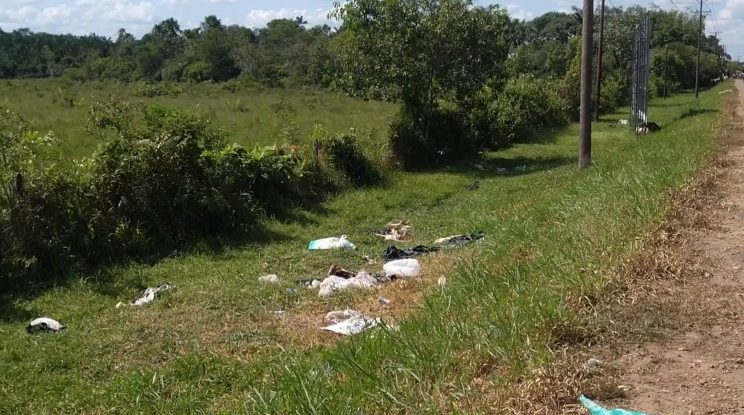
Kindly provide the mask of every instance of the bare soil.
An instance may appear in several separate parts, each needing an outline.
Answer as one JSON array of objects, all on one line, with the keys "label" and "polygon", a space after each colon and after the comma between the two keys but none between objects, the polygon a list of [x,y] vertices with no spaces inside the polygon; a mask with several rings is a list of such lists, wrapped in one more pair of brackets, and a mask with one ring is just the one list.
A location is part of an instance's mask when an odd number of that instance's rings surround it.
[{"label": "bare soil", "polygon": [[[720,151],[706,194],[697,206],[680,206],[687,218],[684,227],[667,236],[674,241],[656,251],[654,261],[641,261],[642,266],[657,263],[660,255],[669,257],[667,264],[680,263],[677,270],[666,270],[666,276],[654,280],[653,272],[649,274],[651,282],[635,297],[638,301],[629,301],[627,312],[619,311],[619,320],[626,320],[625,332],[593,352],[611,368],[620,392],[617,397],[605,397],[604,405],[635,410],[654,415],[675,414],[744,414],[744,138],[742,134],[744,122],[744,82],[737,80],[738,106],[734,114],[732,107],[737,104],[729,97],[730,120],[725,122]],[[635,318],[643,333],[629,334],[627,321]],[[702,220],[689,220],[696,215],[702,216]]]}]

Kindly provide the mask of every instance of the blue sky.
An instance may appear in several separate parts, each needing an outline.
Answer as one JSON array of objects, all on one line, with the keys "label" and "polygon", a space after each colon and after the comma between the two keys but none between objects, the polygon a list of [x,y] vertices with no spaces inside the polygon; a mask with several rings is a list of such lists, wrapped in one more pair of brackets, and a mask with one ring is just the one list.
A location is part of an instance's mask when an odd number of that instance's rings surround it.
[{"label": "blue sky", "polygon": [[[146,32],[156,23],[168,17],[175,17],[184,28],[197,26],[204,17],[211,14],[218,16],[225,24],[239,24],[251,27],[258,27],[275,18],[302,16],[311,24],[328,23],[327,13],[333,6],[333,0],[14,0],[0,0],[0,28],[7,31],[25,26],[35,31],[81,34],[93,32],[105,36],[112,36],[122,27],[139,36]],[[706,0],[704,8],[712,13],[706,28],[707,33],[722,32],[723,41],[732,55],[744,57],[744,29],[739,28],[744,22],[744,0]],[[567,11],[574,5],[580,6],[581,0],[507,0],[497,3],[507,8],[512,16],[522,19],[529,19],[551,10]],[[695,0],[607,0],[607,5],[626,6],[637,4],[648,6],[654,3],[660,7],[685,10],[695,6]],[[480,0],[478,4],[491,4],[486,1]]]}]

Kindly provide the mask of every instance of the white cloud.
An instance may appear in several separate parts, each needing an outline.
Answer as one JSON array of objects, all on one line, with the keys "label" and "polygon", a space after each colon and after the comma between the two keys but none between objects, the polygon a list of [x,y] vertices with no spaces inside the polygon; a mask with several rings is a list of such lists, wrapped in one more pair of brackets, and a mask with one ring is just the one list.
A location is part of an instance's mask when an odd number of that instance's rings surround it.
[{"label": "white cloud", "polygon": [[320,8],[316,9],[284,9],[268,9],[264,10],[260,9],[252,10],[247,14],[245,22],[248,27],[262,27],[268,22],[275,19],[292,19],[300,16],[311,25],[327,24],[334,25],[339,22],[328,18],[329,10]]},{"label": "white cloud", "polygon": [[42,10],[38,15],[36,19],[39,23],[43,25],[53,23],[61,23],[66,21],[72,15],[72,10],[68,5],[63,4],[61,5],[48,7]]},{"label": "white cloud", "polygon": [[729,20],[733,18],[737,13],[737,12],[744,13],[744,0],[728,0],[721,11],[719,12],[718,17],[719,20]]},{"label": "white cloud", "polygon": [[0,16],[4,16],[8,19],[12,21],[26,21],[36,14],[37,10],[35,7],[29,6],[24,6],[17,9],[0,9]]},{"label": "white cloud", "polygon": [[208,3],[235,3],[238,1],[236,0],[207,0]]},{"label": "white cloud", "polygon": [[510,16],[517,19],[522,20],[529,20],[535,17],[533,13],[525,10],[518,4],[508,4],[505,6]]}]

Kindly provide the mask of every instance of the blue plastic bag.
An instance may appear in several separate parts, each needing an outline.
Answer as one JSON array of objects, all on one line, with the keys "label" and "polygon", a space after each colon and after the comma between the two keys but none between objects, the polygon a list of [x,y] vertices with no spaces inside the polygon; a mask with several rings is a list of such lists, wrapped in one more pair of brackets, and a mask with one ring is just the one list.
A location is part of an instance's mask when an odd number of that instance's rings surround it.
[{"label": "blue plastic bag", "polygon": [[647,415],[639,412],[630,411],[622,409],[608,409],[604,408],[582,395],[579,399],[582,404],[590,411],[591,415]]}]

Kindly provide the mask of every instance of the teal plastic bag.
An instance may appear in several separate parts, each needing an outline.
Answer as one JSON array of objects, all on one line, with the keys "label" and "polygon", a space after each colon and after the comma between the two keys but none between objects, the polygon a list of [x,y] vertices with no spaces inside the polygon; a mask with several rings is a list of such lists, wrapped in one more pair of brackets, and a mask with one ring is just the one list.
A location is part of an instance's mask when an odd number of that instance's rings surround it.
[{"label": "teal plastic bag", "polygon": [[622,409],[608,409],[604,408],[582,395],[579,399],[582,404],[590,411],[591,415],[647,415],[639,412],[630,411]]}]

